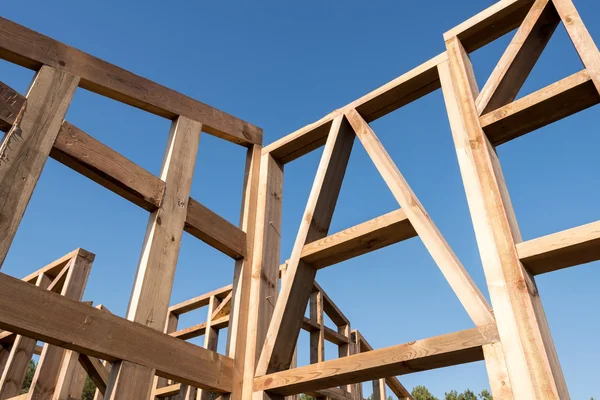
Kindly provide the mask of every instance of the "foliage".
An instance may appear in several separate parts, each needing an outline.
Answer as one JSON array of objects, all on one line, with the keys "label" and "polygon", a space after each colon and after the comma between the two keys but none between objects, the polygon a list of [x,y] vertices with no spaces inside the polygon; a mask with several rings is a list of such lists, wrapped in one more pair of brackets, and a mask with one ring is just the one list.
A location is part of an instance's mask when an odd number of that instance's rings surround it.
[{"label": "foliage", "polygon": [[415,400],[440,400],[432,394],[431,393],[425,386],[419,385],[420,386],[415,386],[412,391],[411,394]]},{"label": "foliage", "polygon": [[86,376],[86,378],[82,396],[82,400],[93,400],[95,394],[96,388],[95,384],[93,382],[89,376]]},{"label": "foliage", "polygon": [[30,359],[28,366],[28,367],[24,381],[21,389],[20,394],[24,394],[28,391],[30,387],[35,373],[36,365],[34,361]]},{"label": "foliage", "polygon": [[476,394],[470,390],[468,389],[461,393],[460,394],[455,390],[453,390],[447,393],[445,393],[445,400],[478,400]]}]

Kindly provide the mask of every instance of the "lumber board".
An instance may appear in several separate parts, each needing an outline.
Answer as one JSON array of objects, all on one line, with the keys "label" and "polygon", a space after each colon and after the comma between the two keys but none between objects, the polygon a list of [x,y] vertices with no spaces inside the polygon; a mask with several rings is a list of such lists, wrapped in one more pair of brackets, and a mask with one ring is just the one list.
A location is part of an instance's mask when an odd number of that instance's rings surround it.
[{"label": "lumber board", "polygon": [[105,394],[109,376],[109,371],[107,367],[103,365],[99,359],[83,354],[79,354],[78,357],[79,362],[102,395]]},{"label": "lumber board", "polygon": [[[406,399],[413,400],[412,396],[410,393],[395,376],[385,377],[385,382],[389,387],[392,392],[400,399]],[[352,332],[357,336],[360,348],[360,353],[364,353],[375,350],[373,348],[364,337],[357,329]]]},{"label": "lumber board", "polygon": [[491,324],[477,328],[456,332],[362,353],[307,366],[256,377],[254,381],[254,391],[264,390],[283,395],[287,395],[323,389],[344,384],[356,383],[388,376],[401,375],[482,360],[483,356],[482,345],[499,341],[495,325]]},{"label": "lumber board", "polygon": [[472,52],[480,48],[515,29],[521,24],[535,0],[502,0],[495,3],[486,9],[455,27],[444,34],[444,40],[447,41],[456,36],[461,42],[468,53]]},{"label": "lumber board", "polygon": [[300,255],[305,244],[327,236],[333,213],[337,200],[355,136],[350,126],[342,115],[334,120],[315,178],[282,285],[256,371],[261,374],[289,368],[305,310],[313,287],[316,270],[301,260]]},{"label": "lumber board", "polygon": [[236,260],[246,257],[246,233],[222,217],[192,198],[188,200],[188,210],[185,222],[184,229],[188,233]]},{"label": "lumber board", "polygon": [[[186,340],[200,336],[204,335],[206,333],[207,321],[202,323],[193,325],[193,326],[186,328],[170,333],[170,335],[177,338],[182,340]],[[211,326],[215,329],[222,329],[228,327],[230,319],[229,314],[212,321]]]},{"label": "lumber board", "polygon": [[324,322],[323,299],[322,295],[319,291],[310,293],[309,308],[310,322],[318,326],[318,330],[311,330],[309,334],[310,338],[310,363],[312,364],[325,361],[325,338],[324,329],[325,327]]},{"label": "lumber board", "polygon": [[498,157],[482,128],[475,104],[476,88],[472,66],[467,53],[457,38],[446,41],[449,59],[448,64],[439,69],[451,127],[475,232],[491,298],[496,310],[504,310],[495,314],[502,343],[506,364],[511,366],[508,373],[515,398],[540,398],[557,399],[568,398],[568,393],[540,299],[535,288],[535,283],[519,261],[514,243],[522,241]]},{"label": "lumber board", "polygon": [[399,205],[403,209],[415,230],[463,306],[477,327],[495,322],[490,306],[431,219],[403,176],[373,131],[364,119],[354,110],[349,110],[346,114],[360,141],[394,196]]},{"label": "lumber board", "polygon": [[324,312],[332,321],[338,327],[347,325],[351,324],[349,320],[330,297],[324,289],[315,281],[313,287],[314,285],[314,290],[320,291],[322,293],[324,301]]},{"label": "lumber board", "polygon": [[207,293],[201,295],[169,307],[169,312],[178,315],[183,314],[203,307],[209,305],[211,296],[215,296],[220,299],[224,299],[231,291],[233,286],[231,284]]},{"label": "lumber board", "polygon": [[[324,325],[324,338],[325,340],[337,345],[341,345],[349,343],[349,339],[345,336],[334,330]],[[302,329],[308,332],[316,332],[321,330],[321,324],[311,321],[308,317],[303,317],[302,325]]]},{"label": "lumber board", "polygon": [[595,105],[600,103],[600,96],[589,76],[588,72],[583,70],[537,91],[496,110],[484,115],[480,119],[480,124],[492,144],[497,146]]},{"label": "lumber board", "polygon": [[[59,376],[61,364],[66,354],[66,350],[60,347],[45,343],[35,371],[27,397],[28,400],[50,400],[54,397]],[[92,265],[92,261],[87,258],[84,254],[79,254],[73,258],[66,275],[64,284],[60,294],[66,298],[77,301],[81,301],[87,282]],[[61,278],[57,277],[55,281]]]},{"label": "lumber board", "polygon": [[327,388],[329,389],[324,389],[313,391],[306,392],[307,396],[312,396],[318,399],[335,400],[356,400],[352,396],[352,394],[340,388]]},{"label": "lumber board", "polygon": [[59,130],[78,83],[79,78],[44,65],[36,75],[27,95],[27,102],[18,120],[4,136],[0,145],[0,231],[4,233],[0,238],[0,268],[3,263],[17,230]]},{"label": "lumber board", "polygon": [[25,97],[2,82],[0,82],[0,131],[8,132],[21,112],[25,103]]},{"label": "lumber board", "polygon": [[244,357],[242,395],[236,398],[242,400],[252,398],[252,385],[256,366],[269,326],[273,313],[278,293],[278,288],[280,253],[280,236],[282,216],[283,182],[283,165],[270,154],[263,149],[260,159],[255,235],[253,242],[252,272],[250,280],[250,296],[248,304],[246,343],[246,353]]},{"label": "lumber board", "polygon": [[[20,391],[26,375],[29,363],[36,348],[36,339],[27,335],[16,334],[7,359],[0,378],[0,399],[7,399],[17,395]],[[41,290],[46,291],[51,282],[50,278],[46,275],[42,273],[37,277],[35,285]],[[33,285],[27,284],[25,285],[33,287]]]},{"label": "lumber board", "polygon": [[536,0],[490,76],[476,99],[476,105],[480,115],[490,112],[511,102],[515,99],[553,34],[560,21],[560,18],[551,0]]},{"label": "lumber board", "polygon": [[232,293],[228,294],[222,301],[223,302],[219,301],[219,304],[214,309],[210,310],[210,305],[209,308],[209,312],[211,316],[210,319],[215,320],[221,318],[230,314],[231,309],[232,297]]},{"label": "lumber board", "polygon": [[205,132],[235,143],[246,145],[262,143],[262,130],[251,124],[210,106],[88,54],[4,18],[0,18],[0,58],[36,71],[43,65],[50,66],[81,78],[80,87],[169,119],[174,119],[180,115],[202,123]]},{"label": "lumber board", "polygon": [[[204,348],[217,352],[219,336],[219,330],[216,325],[215,316],[218,312],[221,301],[217,298],[213,296],[210,301],[208,309],[208,313],[206,329],[204,339]],[[201,389],[199,389],[196,396],[197,400],[212,400],[212,393]],[[188,391],[192,389],[189,387]]]},{"label": "lumber board", "polygon": [[325,116],[319,120],[303,127],[266,146],[263,151],[270,154],[278,161],[284,164],[292,161],[324,145],[331,127],[333,120],[347,110],[356,108],[366,120],[370,122],[382,117],[440,88],[437,65],[446,59],[446,54],[442,53],[343,107]]},{"label": "lumber board", "polygon": [[[230,392],[233,363],[231,359],[178,339],[171,337],[153,329],[92,307],[86,304],[68,299],[61,295],[43,290],[14,278],[0,273],[0,328],[111,362],[125,360],[157,370],[157,375],[218,392]],[[149,347],[155,350],[149,352]]]},{"label": "lumber board", "polygon": [[175,384],[170,385],[160,388],[156,389],[155,393],[154,393],[156,397],[163,398],[174,396],[178,394],[179,394],[181,388],[181,384],[177,383]]},{"label": "lumber board", "polygon": [[133,203],[149,211],[153,211],[160,206],[165,188],[164,182],[136,164],[75,126],[65,121],[62,126],[51,151],[50,156],[56,160]]},{"label": "lumber board", "polygon": [[309,243],[302,249],[301,258],[315,268],[320,269],[382,248],[416,236],[417,234],[403,209],[399,209],[371,220],[316,241]]},{"label": "lumber board", "polygon": [[600,220],[587,224],[555,233],[531,240],[519,243],[516,246],[518,255],[525,268],[533,275],[537,275],[595,261],[600,260]]}]

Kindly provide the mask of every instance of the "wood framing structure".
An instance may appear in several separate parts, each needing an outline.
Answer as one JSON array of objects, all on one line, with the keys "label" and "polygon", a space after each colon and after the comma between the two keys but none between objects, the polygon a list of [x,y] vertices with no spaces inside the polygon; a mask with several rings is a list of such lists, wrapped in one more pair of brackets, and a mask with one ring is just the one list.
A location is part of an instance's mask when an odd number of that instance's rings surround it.
[{"label": "wood framing structure", "polygon": [[[523,242],[495,147],[592,106],[600,103],[600,53],[571,0],[502,0],[442,35],[447,50],[412,70],[313,123],[262,148],[262,130],[249,123],[0,17],[0,58],[37,72],[25,96],[0,82],[0,130],[4,131],[0,152],[0,267],[5,259],[47,158],[51,157],[149,212],[149,219],[126,319],[80,301],[93,255],[80,249],[21,281],[0,273],[0,362],[0,400],[16,396],[26,363],[36,351],[36,339],[45,342],[32,390],[23,398],[59,400],[78,389],[85,371],[98,386],[96,400],[135,399],[208,400],[212,393],[220,393],[222,399],[295,400],[300,392],[328,399],[362,400],[362,382],[372,381],[375,398],[385,399],[386,387],[403,400],[412,398],[395,376],[470,362],[484,360],[495,400],[566,400],[569,396],[534,276],[600,259],[600,221]],[[374,350],[315,281],[316,271],[412,238],[420,239],[476,327]],[[491,300],[490,305],[458,259],[379,140],[370,123],[441,88]],[[77,86],[172,120],[160,176],[155,176],[63,119]],[[201,131],[248,148],[239,228],[189,196]],[[353,146],[363,147],[398,203],[399,209],[335,234],[329,227]],[[234,259],[232,285],[169,307],[180,242],[184,230]],[[291,254],[282,259],[280,251],[284,166],[320,147],[324,148]],[[584,66],[583,70],[517,100],[517,95],[558,25],[563,24]],[[485,85],[479,89],[468,54],[515,30],[514,36]],[[297,367],[297,339],[302,328],[310,333],[310,365]],[[178,327],[178,316],[201,307],[208,307],[208,320],[186,328]],[[219,330],[228,327],[226,355],[217,353]],[[338,345],[338,358],[325,361],[324,342]],[[185,340],[204,335],[204,347]],[[325,314],[336,326],[326,327]]]}]

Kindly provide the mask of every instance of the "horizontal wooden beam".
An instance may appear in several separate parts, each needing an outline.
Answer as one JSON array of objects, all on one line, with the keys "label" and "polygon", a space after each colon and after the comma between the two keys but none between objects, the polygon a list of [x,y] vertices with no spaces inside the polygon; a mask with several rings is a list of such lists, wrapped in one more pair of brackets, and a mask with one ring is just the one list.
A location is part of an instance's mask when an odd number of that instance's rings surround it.
[{"label": "horizontal wooden beam", "polygon": [[516,247],[519,258],[528,271],[533,275],[537,275],[595,261],[600,260],[600,221],[591,223],[559,232],[524,242],[518,243]]},{"label": "horizontal wooden beam", "polygon": [[43,65],[48,65],[81,78],[79,86],[85,89],[172,120],[180,115],[202,123],[205,132],[235,143],[246,145],[262,143],[262,130],[251,124],[210,106],[88,54],[4,18],[0,18],[0,58],[36,71]]},{"label": "horizontal wooden beam", "polygon": [[[204,322],[199,324],[170,333],[169,335],[182,340],[186,340],[204,335],[206,332],[206,327],[208,323]],[[214,329],[220,329],[227,328],[229,324],[229,314],[212,321],[210,326]]]},{"label": "horizontal wooden beam", "polygon": [[[385,382],[392,392],[400,399],[407,399],[414,400],[411,394],[394,375],[389,377],[385,377]],[[365,353],[374,350],[364,337],[358,330],[353,330],[352,334],[356,335],[360,348],[360,353]]]},{"label": "horizontal wooden beam", "polygon": [[468,53],[472,52],[517,28],[523,21],[535,0],[503,0],[497,2],[483,11],[452,29],[444,34],[445,41],[457,36]]},{"label": "horizontal wooden beam", "polygon": [[316,241],[310,243],[304,246],[301,255],[302,260],[310,264],[316,269],[320,269],[399,242],[417,236],[416,232],[403,210],[399,209],[384,215]]},{"label": "horizontal wooden beam", "polygon": [[[331,343],[338,345],[349,344],[349,338],[326,326],[324,328],[324,339]],[[316,332],[320,331],[320,324],[316,322],[312,321],[308,318],[304,316],[302,324],[302,329],[309,332]]]},{"label": "horizontal wooden beam", "polygon": [[230,293],[231,293],[233,285],[231,284],[215,290],[201,295],[169,307],[169,312],[178,315],[186,313],[203,307],[209,305],[210,299],[213,296],[215,296],[222,300]]},{"label": "horizontal wooden beam", "polygon": [[446,53],[442,53],[395,79],[341,108],[325,116],[318,121],[308,125],[264,147],[263,153],[269,153],[278,161],[284,164],[292,161],[324,145],[334,118],[344,113],[346,109],[354,108],[369,122],[373,121],[440,88],[439,76],[437,70],[437,65],[447,59]]},{"label": "horizontal wooden beam", "polygon": [[174,384],[155,389],[154,395],[159,398],[167,398],[165,397],[175,396],[179,394],[181,388],[181,384],[179,383],[175,383],[177,384]]},{"label": "horizontal wooden beam", "polygon": [[480,118],[481,125],[492,144],[499,145],[590,107],[600,102],[600,97],[588,73],[584,70],[561,80],[485,115]]},{"label": "horizontal wooden beam", "polygon": [[184,230],[199,239],[211,246],[236,260],[245,257],[247,252],[246,245],[246,233],[222,217],[190,197],[188,205],[188,212],[184,226]]},{"label": "horizontal wooden beam", "polygon": [[91,307],[86,304],[68,299],[58,294],[46,291],[27,283],[0,273],[0,328],[41,341],[111,362],[123,360],[156,369],[157,375],[196,387],[218,392],[230,392],[232,387],[233,365],[232,359],[172,337],[145,326],[116,316],[108,312]]},{"label": "horizontal wooden beam", "polygon": [[254,391],[269,391],[283,395],[289,395],[328,388],[346,384],[358,383],[385,377],[405,374],[483,360],[482,345],[499,341],[495,324],[434,337],[354,355],[257,377],[254,381]]},{"label": "horizontal wooden beam", "polygon": [[[160,205],[164,194],[165,184],[162,180],[68,122],[64,121],[50,154],[51,157],[133,203],[149,211],[157,209]],[[192,198],[189,198],[185,227],[185,231],[234,259],[244,258],[246,252],[246,233]],[[24,97],[0,81],[0,126],[12,126],[16,117],[12,103],[1,101],[26,102]]]}]

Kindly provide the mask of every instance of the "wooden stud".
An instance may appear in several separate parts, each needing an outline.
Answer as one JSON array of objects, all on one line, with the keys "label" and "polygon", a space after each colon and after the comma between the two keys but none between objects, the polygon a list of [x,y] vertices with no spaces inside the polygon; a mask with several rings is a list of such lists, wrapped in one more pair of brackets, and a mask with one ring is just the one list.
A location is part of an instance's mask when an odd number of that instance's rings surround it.
[{"label": "wooden stud", "polygon": [[[338,345],[338,354],[339,358],[346,357],[352,354],[351,352],[350,345],[347,343]],[[347,325],[338,326],[338,333],[346,337],[350,338],[351,334],[351,328],[349,324]],[[346,391],[352,393],[353,391],[354,385],[343,385],[341,388]],[[387,400],[387,398],[383,399]]]},{"label": "wooden stud", "polygon": [[476,99],[476,105],[480,115],[492,111],[513,101],[536,63],[558,25],[560,19],[551,0],[536,0],[486,83]]},{"label": "wooden stud", "polygon": [[[164,329],[164,333],[174,336],[173,333],[177,331],[179,320],[179,315],[169,310],[167,320]],[[155,376],[153,384],[153,393],[152,398],[159,396],[156,394],[159,389],[168,385],[169,383],[167,379],[163,377]]]},{"label": "wooden stud", "polygon": [[[54,346],[46,343],[43,348],[39,361],[28,392],[27,400],[51,400],[54,396],[59,377],[60,369],[66,354],[66,350],[60,347]],[[73,259],[69,265],[61,295],[69,299],[80,301],[83,295],[94,258],[94,255],[88,252],[79,252]],[[74,368],[71,373],[75,373]],[[55,281],[61,278],[57,277]]]},{"label": "wooden stud", "polygon": [[[26,375],[27,369],[35,349],[37,340],[23,335],[16,335],[14,342],[12,345],[10,353],[6,361],[0,380],[0,399],[3,400],[13,397],[19,394],[21,388]],[[36,286],[43,290],[47,289],[51,282],[50,278],[43,273],[38,275]],[[10,299],[14,301],[17,299]]]},{"label": "wooden stud", "polygon": [[93,382],[102,395],[104,395],[106,391],[107,386],[110,373],[109,369],[97,358],[88,356],[84,354],[78,354],[78,360],[81,365],[87,374]]},{"label": "wooden stud", "polygon": [[372,393],[373,400],[387,400],[386,390],[385,379],[381,378],[382,379],[377,379],[372,381],[373,389],[373,395]]},{"label": "wooden stud", "polygon": [[8,132],[21,112],[26,101],[25,97],[4,83],[0,82],[0,131]]},{"label": "wooden stud", "polygon": [[175,119],[180,115],[196,121],[203,121],[205,132],[235,143],[246,145],[262,143],[262,129],[203,103],[137,75],[8,20],[0,18],[0,57],[21,66],[36,70],[42,65],[47,65],[74,75],[81,76],[80,87],[169,119]]},{"label": "wooden stud", "polygon": [[[210,316],[210,320],[216,320],[224,317],[229,315],[231,310],[231,306],[232,292],[231,292],[221,301],[217,299],[213,300],[211,297],[211,301],[215,302],[215,301],[219,303],[217,307],[212,310],[212,315]],[[207,325],[210,325],[208,319],[207,321]]]},{"label": "wooden stud", "polygon": [[324,322],[323,297],[319,291],[311,292],[309,305],[310,319],[311,322],[319,325],[319,330],[311,331],[310,334],[310,364],[321,362],[325,361],[325,349],[324,345],[325,341],[324,336],[324,330],[325,326]]},{"label": "wooden stud", "polygon": [[359,139],[399,204],[403,209],[414,228],[474,323],[478,326],[486,325],[494,322],[490,306],[470,277],[424,209],[396,166],[370,127],[355,110],[350,110],[346,114]]},{"label": "wooden stud", "polygon": [[178,315],[192,311],[209,305],[211,296],[215,296],[222,300],[224,298],[230,293],[232,289],[232,285],[228,285],[218,289],[193,298],[169,307],[169,311],[170,313]]},{"label": "wooden stud", "polygon": [[[93,400],[104,400],[104,394],[99,391],[101,390],[97,389],[96,389]],[[102,362],[110,376],[110,372],[112,368],[112,364],[108,363],[106,360]]]},{"label": "wooden stud", "polygon": [[285,277],[256,370],[257,376],[272,372],[289,368],[295,345],[301,326],[302,319],[311,293],[316,274],[316,270],[301,260],[300,255],[303,248],[306,244],[327,236],[331,220],[354,140],[354,135],[350,126],[342,115],[334,120],[316,175],[296,240],[292,252]]},{"label": "wooden stud", "polygon": [[236,399],[269,398],[265,393],[252,394],[253,390],[252,386],[256,366],[272,315],[277,297],[277,286],[279,274],[281,217],[282,211],[283,181],[283,166],[268,153],[261,154],[257,204],[256,211],[256,222],[250,286],[250,298],[248,306],[248,326],[245,338],[246,342],[246,350],[243,369],[243,386],[242,395]]},{"label": "wooden stud", "polygon": [[44,65],[36,75],[27,94],[27,101],[12,127],[4,137],[0,146],[0,231],[4,233],[0,238],[0,268],[5,258],[51,149],[80,78]]},{"label": "wooden stud", "polygon": [[[218,343],[219,330],[212,326],[212,321],[219,308],[221,302],[216,296],[211,297],[208,309],[207,325],[206,332],[204,336],[204,348],[209,349],[207,350],[217,351]],[[197,400],[212,400],[213,398],[212,393],[205,390],[199,389],[197,395]]]},{"label": "wooden stud", "polygon": [[406,374],[482,360],[483,358],[482,345],[499,341],[495,325],[488,325],[480,327],[398,345],[315,364],[256,377],[254,381],[254,391],[266,390],[283,395],[287,395],[332,387],[342,384],[357,383],[366,380],[376,379],[387,376]]},{"label": "wooden stud", "polygon": [[568,394],[535,283],[519,261],[514,243],[521,241],[520,236],[497,156],[479,124],[475,102],[477,87],[472,78],[472,69],[468,55],[457,38],[451,38],[447,42],[449,65],[440,67],[440,74],[452,130],[468,201],[497,322],[509,375],[515,398],[568,399]]}]

